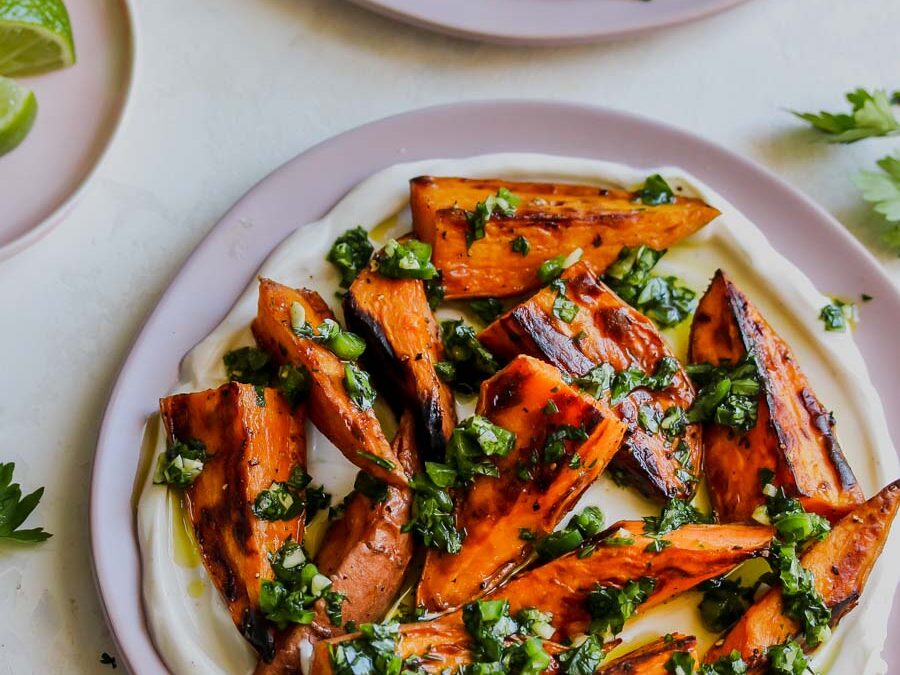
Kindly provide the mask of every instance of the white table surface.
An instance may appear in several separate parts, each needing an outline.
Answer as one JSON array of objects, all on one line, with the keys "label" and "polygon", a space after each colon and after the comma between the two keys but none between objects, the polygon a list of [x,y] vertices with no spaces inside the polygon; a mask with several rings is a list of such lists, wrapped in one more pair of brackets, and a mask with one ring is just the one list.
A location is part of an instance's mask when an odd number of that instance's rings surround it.
[{"label": "white table surface", "polygon": [[784,111],[842,108],[841,94],[857,86],[900,88],[900,53],[897,48],[900,2],[889,0],[752,0],[732,11],[695,24],[615,44],[549,50],[487,46],[439,36],[389,22],[339,0],[156,0],[139,3],[140,54],[134,103],[123,133],[91,190],[55,231],[17,257],[0,263],[0,369],[5,381],[0,393],[0,461],[16,461],[16,477],[27,488],[46,485],[46,496],[31,521],[55,533],[47,543],[33,547],[0,546],[0,674],[105,672],[98,656],[115,648],[106,629],[91,577],[88,538],[88,481],[99,418],[118,369],[142,321],[188,254],[230,205],[270,170],[320,140],[381,116],[433,104],[474,98],[537,97],[616,106],[685,127],[766,165],[827,208],[859,237],[900,283],[900,260],[878,244],[876,219],[851,183],[851,175],[899,146],[898,139],[865,141],[851,146],[826,146]]}]

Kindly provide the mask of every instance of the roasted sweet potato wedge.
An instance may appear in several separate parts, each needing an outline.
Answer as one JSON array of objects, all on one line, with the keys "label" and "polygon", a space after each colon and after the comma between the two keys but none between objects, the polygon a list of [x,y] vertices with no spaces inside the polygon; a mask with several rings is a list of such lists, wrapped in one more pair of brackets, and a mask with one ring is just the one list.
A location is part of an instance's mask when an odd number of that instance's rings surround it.
[{"label": "roasted sweet potato wedge", "polygon": [[[547,287],[513,308],[490,325],[479,336],[479,340],[493,353],[504,360],[523,353],[542,359],[575,376],[580,376],[598,364],[608,363],[618,372],[632,367],[652,374],[663,357],[675,358],[652,322],[622,300],[594,274],[587,263],[579,262],[568,269],[561,277],[565,283],[566,297],[579,308],[573,320],[567,323],[555,315],[553,309],[558,290]],[[612,466],[627,475],[629,481],[648,497],[663,501],[673,498],[690,499],[694,494],[701,466],[701,427],[696,424],[687,424],[683,434],[670,438],[661,429],[652,434],[638,424],[638,413],[642,406],[651,406],[663,414],[675,406],[687,411],[694,399],[695,389],[680,364],[670,387],[660,391],[652,391],[643,387],[635,390],[614,408],[628,427],[628,432]],[[688,453],[675,451],[683,440]]]},{"label": "roasted sweet potato wedge", "polygon": [[392,279],[366,268],[359,274],[344,299],[344,311],[348,327],[367,341],[368,350],[364,357],[367,367],[376,375],[383,391],[393,399],[393,405],[412,409],[416,416],[416,431],[418,446],[427,457],[442,462],[446,443],[456,423],[454,396],[449,386],[438,377],[433,365],[443,359],[443,349],[438,326],[430,309],[422,281],[414,279]]},{"label": "roasted sweet potato wedge", "polygon": [[597,675],[670,675],[671,671],[665,667],[676,653],[685,653],[690,655],[694,662],[698,663],[696,637],[675,633],[660,638],[611,661],[602,665],[597,671]]},{"label": "roasted sweet potato wedge", "polygon": [[390,446],[372,409],[363,411],[355,405],[348,394],[344,384],[345,364],[321,343],[299,336],[291,328],[291,305],[296,302],[304,308],[306,321],[316,328],[326,319],[335,319],[325,302],[316,292],[305,289],[295,290],[267,279],[260,279],[258,315],[252,324],[253,332],[260,346],[271,354],[278,362],[304,366],[311,376],[312,383],[309,399],[309,415],[313,423],[352,463],[383,481],[398,487],[407,485],[407,476]]},{"label": "roasted sweet potato wedge", "polygon": [[[515,446],[507,456],[498,460],[499,478],[480,476],[457,502],[457,527],[465,530],[466,536],[461,550],[457,555],[429,550],[417,594],[417,603],[432,611],[443,610],[460,606],[494,587],[528,557],[533,545],[519,536],[523,529],[540,536],[551,532],[585,490],[603,470],[621,442],[626,427],[604,404],[578,392],[563,381],[560,372],[554,367],[527,356],[520,356],[482,385],[477,412],[496,424],[516,434]],[[582,431],[584,440],[560,437],[565,431]],[[546,449],[552,444],[558,452],[551,455]],[[548,401],[553,401],[554,413],[548,409]]]},{"label": "roasted sweet potato wedge", "polygon": [[790,349],[745,295],[719,269],[697,308],[691,329],[690,358],[693,363],[709,362],[716,365],[724,361],[736,362],[751,350],[755,356],[761,388],[755,427],[743,434],[717,424],[709,424],[704,431],[705,468],[714,508],[720,520],[727,522],[747,520],[764,500],[760,486],[759,471],[765,468],[774,472],[774,484],[801,501],[805,509],[835,520],[848,512],[865,498],[835,436],[833,417],[817,398]]},{"label": "roasted sweet potato wedge", "polygon": [[[473,656],[471,652],[472,638],[460,620],[455,615],[449,620],[439,620],[401,625],[395,652],[405,659],[416,656],[421,658],[421,666],[427,673],[440,673],[455,672],[458,667],[473,663]],[[359,638],[359,634],[353,634],[317,643],[315,648],[309,675],[332,675],[334,671],[331,656],[331,650],[342,642]],[[549,667],[544,673],[560,673],[559,664],[555,657],[567,650],[564,646],[552,642],[544,641],[544,649],[553,659]]]},{"label": "roasted sweet potato wedge", "polygon": [[[278,550],[289,537],[300,542],[304,528],[304,513],[291,520],[265,521],[255,516],[251,509],[257,495],[270,487],[273,481],[283,482],[289,478],[295,465],[306,469],[306,453],[303,406],[293,411],[278,390],[231,382],[213,390],[171,396],[160,400],[160,411],[169,441],[196,439],[205,445],[209,457],[202,471],[184,495],[204,563],[214,583],[226,602],[233,619],[245,634],[266,634],[258,608],[260,580],[274,576],[266,554]],[[262,644],[254,644],[261,652],[272,654],[270,635]]]},{"label": "roasted sweet potato wedge", "polygon": [[[314,643],[321,639],[343,634],[349,621],[358,624],[381,620],[393,603],[404,581],[408,566],[414,554],[414,542],[411,534],[400,531],[409,517],[412,494],[409,488],[388,487],[386,500],[375,501],[362,492],[354,491],[346,502],[343,517],[331,523],[315,559],[319,571],[332,579],[332,590],[344,595],[341,626],[334,626],[328,617],[322,599],[316,604],[316,618],[311,625],[296,625],[280,636],[276,642],[276,656],[270,664],[260,660],[255,675],[301,675],[301,647],[304,640]],[[407,412],[402,417],[398,431],[392,445],[405,470],[411,474],[421,470],[414,438],[412,414]]]},{"label": "roasted sweet potato wedge", "polygon": [[[686,525],[664,536],[671,544],[657,553],[646,550],[653,540],[643,533],[644,524],[640,521],[623,521],[614,525],[596,538],[597,546],[591,555],[580,557],[576,551],[524,572],[490,594],[489,599],[508,599],[511,614],[529,606],[553,614],[553,624],[557,631],[553,639],[569,638],[585,631],[591,619],[586,602],[587,597],[597,584],[623,586],[629,581],[648,576],[656,581],[656,587],[642,606],[642,610],[663,603],[708,579],[723,575],[744,561],[767,551],[773,535],[772,527],[751,525]],[[608,537],[625,529],[634,543],[613,546],[601,543]]]},{"label": "roasted sweet potato wedge", "polygon": [[[471,179],[422,176],[411,180],[411,207],[415,236],[433,246],[433,263],[441,271],[447,299],[487,296],[502,297],[520,294],[540,287],[537,269],[546,260],[581,248],[585,259],[601,271],[614,262],[623,246],[647,245],[659,250],[667,248],[704,226],[720,213],[698,199],[678,197],[673,204],[647,205],[640,202],[636,194],[627,191],[575,185],[512,182],[495,179]],[[468,221],[466,213],[503,186],[521,199],[514,216],[506,216],[495,213],[486,224],[484,237],[467,246]],[[530,251],[524,256],[511,250],[512,241],[521,236],[528,241]]]},{"label": "roasted sweet potato wedge", "polygon": [[[860,505],[839,521],[824,540],[816,543],[801,557],[801,564],[814,574],[816,588],[832,612],[832,627],[856,605],[866,584],[868,577],[886,542],[892,522],[900,505],[900,480],[893,482],[868,501]],[[782,613],[782,595],[780,587],[774,587],[747,611],[723,639],[707,652],[704,662],[712,663],[736,649],[750,668],[763,668],[766,663],[766,650],[797,636],[801,629],[796,622]]]}]

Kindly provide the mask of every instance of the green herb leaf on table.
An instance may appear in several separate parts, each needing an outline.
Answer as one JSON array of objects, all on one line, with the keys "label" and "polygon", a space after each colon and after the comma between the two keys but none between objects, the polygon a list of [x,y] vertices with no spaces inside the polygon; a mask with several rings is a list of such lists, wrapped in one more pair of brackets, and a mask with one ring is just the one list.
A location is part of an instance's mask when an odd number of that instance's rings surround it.
[{"label": "green herb leaf on table", "polygon": [[43,486],[23,497],[20,484],[12,482],[15,464],[11,462],[0,464],[0,539],[9,539],[21,542],[35,543],[43,541],[53,536],[42,528],[20,529],[20,527],[38,505],[44,493]]},{"label": "green herb leaf on table", "polygon": [[465,213],[469,228],[466,234],[467,247],[469,247],[477,240],[484,238],[486,225],[490,218],[497,213],[510,218],[516,213],[516,209],[521,199],[504,187],[500,187],[495,195],[490,195],[483,201],[476,204],[474,211]]},{"label": "green herb leaf on table", "polygon": [[900,122],[894,114],[891,101],[885,91],[881,90],[868,91],[860,88],[845,95],[852,108],[850,113],[831,113],[823,111],[817,114],[791,111],[795,116],[808,122],[817,130],[827,135],[828,142],[837,143],[851,143],[870,137],[888,136],[900,133]]},{"label": "green herb leaf on table", "polygon": [[255,347],[246,346],[230,351],[224,355],[223,360],[228,380],[259,386],[266,386],[271,379],[272,367],[271,359],[268,353]]},{"label": "green herb leaf on table", "polygon": [[361,271],[369,262],[375,249],[369,240],[368,233],[360,226],[348,230],[338,237],[327,255],[327,260],[335,266],[341,275],[340,285],[345,288],[349,287]]}]

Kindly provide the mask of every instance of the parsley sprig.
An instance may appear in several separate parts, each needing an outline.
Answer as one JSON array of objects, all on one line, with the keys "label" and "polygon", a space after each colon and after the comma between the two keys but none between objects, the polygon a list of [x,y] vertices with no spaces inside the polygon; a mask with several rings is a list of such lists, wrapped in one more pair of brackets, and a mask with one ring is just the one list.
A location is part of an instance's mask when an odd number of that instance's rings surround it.
[{"label": "parsley sprig", "polygon": [[[873,204],[874,210],[882,216],[889,223],[900,223],[900,153],[884,157],[876,162],[881,171],[862,171],[857,175],[855,180],[857,187],[861,190],[863,199]],[[900,224],[889,225],[883,232],[882,237],[885,244],[892,248],[900,250]]]},{"label": "parsley sprig", "polygon": [[889,136],[900,133],[900,122],[894,114],[891,100],[886,92],[882,90],[869,91],[859,88],[844,95],[852,108],[850,113],[831,113],[823,111],[817,114],[791,111],[794,115],[808,122],[817,130],[827,135],[828,143],[851,143],[867,138]]},{"label": "parsley sprig", "polygon": [[22,542],[37,543],[45,540],[52,536],[42,528],[24,529],[19,529],[24,522],[37,506],[43,495],[43,486],[23,497],[20,484],[12,482],[15,464],[11,462],[0,464],[0,539],[9,539]]}]

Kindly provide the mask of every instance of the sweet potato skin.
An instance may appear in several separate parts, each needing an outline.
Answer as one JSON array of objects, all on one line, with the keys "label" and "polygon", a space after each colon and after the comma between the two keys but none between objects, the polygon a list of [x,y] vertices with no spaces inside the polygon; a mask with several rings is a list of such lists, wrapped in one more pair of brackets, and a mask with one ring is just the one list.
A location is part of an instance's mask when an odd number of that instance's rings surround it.
[{"label": "sweet potato skin", "polygon": [[621,521],[597,537],[597,543],[618,530],[628,530],[635,543],[621,546],[598,545],[591,555],[581,558],[574,552],[524,572],[490,594],[488,598],[509,600],[511,614],[527,607],[534,607],[553,614],[553,624],[557,631],[553,638],[560,641],[584,633],[590,621],[585,599],[597,584],[623,586],[629,581],[645,576],[656,580],[655,588],[641,608],[645,609],[661,604],[711,578],[723,575],[745,560],[766,553],[774,532],[767,526],[737,524],[733,525],[686,525],[664,536],[672,544],[656,553],[644,550],[653,540],[643,534],[643,523],[639,521]]},{"label": "sweet potato skin", "polygon": [[[553,305],[557,292],[550,288],[543,289],[496,320],[479,335],[479,340],[498,357],[508,360],[521,352],[542,359],[575,376],[579,376],[601,363],[608,363],[618,372],[633,366],[652,374],[663,357],[675,357],[651,321],[622,300],[595,275],[587,263],[579,261],[560,277],[566,282],[566,297],[580,308],[571,323],[566,323],[553,315]],[[699,424],[689,424],[683,437],[669,440],[662,433],[650,434],[638,425],[638,411],[642,405],[651,405],[664,412],[675,405],[687,410],[693,402],[696,393],[684,369],[679,366],[671,386],[661,392],[638,388],[614,409],[629,428],[622,448],[613,460],[613,466],[626,474],[630,482],[647,497],[663,502],[673,498],[691,499],[695,491],[702,461],[701,429]],[[688,448],[688,461],[682,465],[673,453],[682,439]]]},{"label": "sweet potato skin", "polygon": [[[616,260],[622,247],[645,244],[657,249],[665,249],[704,226],[720,213],[698,199],[678,197],[675,204],[648,206],[637,201],[635,193],[622,190],[563,184],[524,183],[494,179],[471,179],[422,176],[411,180],[410,202],[416,236],[433,246],[433,262],[442,273],[447,299],[512,296],[538,288],[542,284],[536,275],[540,264],[550,258],[582,248],[584,258],[601,271]],[[487,223],[486,236],[467,247],[466,234],[469,228],[465,213],[503,186],[522,199],[513,217],[495,215]],[[524,236],[532,248],[525,257],[511,251],[510,244],[517,236]]]},{"label": "sweet potato skin", "polygon": [[690,654],[696,664],[698,662],[697,651],[697,642],[695,637],[676,633],[666,638],[662,637],[622,656],[602,665],[597,671],[597,675],[669,675],[666,665],[674,654],[681,652]]},{"label": "sweet potato skin", "polygon": [[278,550],[288,538],[301,541],[304,528],[304,515],[285,521],[267,521],[257,518],[251,510],[255,497],[274,482],[287,480],[295,466],[306,467],[306,453],[303,406],[294,411],[277,390],[268,388],[258,391],[253,385],[231,382],[216,389],[195,393],[174,395],[160,400],[160,410],[168,441],[198,439],[205,444],[209,457],[202,471],[184,495],[204,563],[215,585],[225,600],[235,624],[242,628],[248,622],[257,622],[260,580],[273,577],[266,553]]},{"label": "sweet potato skin", "polygon": [[[458,607],[495,586],[527,558],[533,543],[521,539],[520,530],[527,529],[539,536],[549,533],[602,471],[621,443],[626,428],[605,405],[578,392],[564,382],[556,368],[527,356],[520,356],[482,385],[477,412],[498,425],[516,434],[516,444],[507,457],[498,459],[499,478],[479,476],[457,503],[457,528],[465,528],[467,534],[460,553],[450,554],[429,550],[417,594],[417,603],[434,612]],[[532,481],[522,481],[517,474],[518,464],[530,462],[533,452],[541,453],[548,433],[562,425],[581,427],[590,435],[586,441],[566,441],[566,456],[554,465],[537,464]],[[543,411],[549,399],[555,402],[558,412],[552,415]],[[577,453],[580,458],[579,468],[569,468],[570,456]]]},{"label": "sweet potato skin", "polygon": [[[344,516],[331,523],[315,559],[319,572],[332,578],[332,590],[344,595],[341,626],[332,626],[321,600],[315,605],[316,617],[312,625],[297,625],[284,632],[277,640],[275,658],[269,663],[260,660],[254,675],[301,675],[301,645],[305,639],[314,644],[319,640],[345,634],[347,622],[363,623],[380,621],[391,607],[404,581],[415,547],[413,536],[400,530],[409,518],[412,496],[410,488],[388,487],[387,500],[376,502],[360,492],[354,492],[345,506]],[[414,427],[412,413],[406,412],[402,417],[393,445],[405,470],[411,474],[421,470],[413,431]]]},{"label": "sweet potato skin", "polygon": [[[900,479],[888,485],[872,498],[852,511],[838,522],[825,540],[815,543],[801,558],[801,564],[815,575],[815,585],[832,611],[832,626],[836,625],[857,603],[888,537],[891,525],[900,505]],[[800,625],[782,613],[781,587],[774,587],[752,606],[722,640],[706,653],[704,661],[710,663],[736,649],[740,654],[752,669],[763,669],[767,662],[765,655],[767,648],[780,644],[800,633]]]},{"label": "sweet potato skin", "polygon": [[714,508],[720,519],[727,522],[747,520],[764,499],[760,489],[759,470],[768,469],[775,473],[774,483],[790,496],[798,498],[807,509],[835,521],[865,499],[834,433],[832,416],[816,397],[789,347],[776,333],[746,296],[719,269],[699,304],[692,325],[690,343],[690,359],[693,363],[730,361],[735,362],[751,349],[756,356],[761,387],[756,426],[744,435],[711,423],[704,430],[705,468]]},{"label": "sweet potato skin", "polygon": [[[352,463],[381,480],[395,486],[404,487],[408,479],[383,432],[373,410],[361,411],[350,399],[344,385],[344,364],[322,344],[297,336],[291,328],[290,309],[295,301],[304,307],[307,321],[314,327],[334,317],[324,300],[315,292],[307,289],[292,289],[267,279],[260,279],[258,315],[252,325],[253,332],[260,346],[271,354],[278,364],[289,363],[303,365],[310,374],[312,381],[308,405],[310,420]],[[387,469],[361,455],[360,450],[392,463],[394,469]]]},{"label": "sweet potato skin", "polygon": [[344,299],[344,313],[349,328],[367,341],[368,349],[363,358],[368,369],[378,376],[380,384],[395,407],[407,407],[415,412],[418,445],[426,457],[442,462],[446,443],[456,424],[455,400],[451,388],[438,377],[433,366],[444,358],[439,328],[430,309],[422,281],[413,279],[390,279],[368,268],[359,274]]}]

